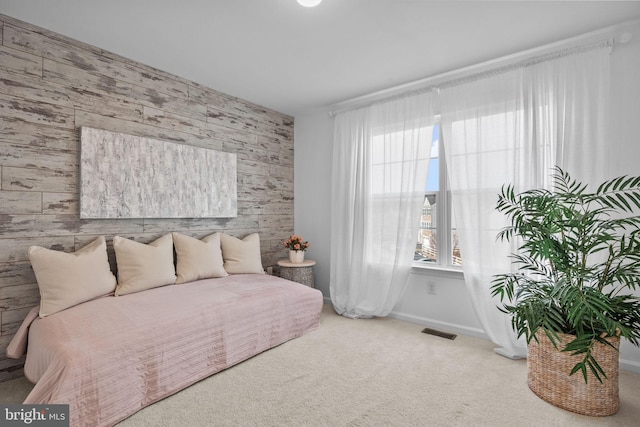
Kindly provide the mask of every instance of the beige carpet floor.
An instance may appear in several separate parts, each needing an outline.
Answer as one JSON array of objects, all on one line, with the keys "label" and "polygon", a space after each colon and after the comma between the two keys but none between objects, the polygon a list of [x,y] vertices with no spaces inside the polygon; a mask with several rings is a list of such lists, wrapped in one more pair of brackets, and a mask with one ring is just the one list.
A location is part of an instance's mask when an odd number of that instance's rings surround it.
[{"label": "beige carpet floor", "polygon": [[[491,342],[461,335],[451,340],[421,333],[422,326],[393,319],[353,320],[338,316],[327,305],[323,313],[320,329],[275,348],[200,382],[133,415],[119,425],[125,427],[154,426],[464,426],[640,426],[640,375],[622,371],[620,375],[621,409],[615,416],[595,418],[570,413],[542,401],[529,390],[526,383],[526,360],[514,361],[495,355]],[[0,403],[20,403],[31,387],[26,380],[21,378],[0,384]]]}]

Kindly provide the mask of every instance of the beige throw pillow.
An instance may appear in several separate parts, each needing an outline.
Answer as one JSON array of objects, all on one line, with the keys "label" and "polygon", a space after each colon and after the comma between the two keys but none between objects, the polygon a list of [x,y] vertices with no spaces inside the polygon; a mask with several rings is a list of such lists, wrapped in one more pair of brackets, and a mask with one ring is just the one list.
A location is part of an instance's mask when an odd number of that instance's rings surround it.
[{"label": "beige throw pillow", "polygon": [[221,236],[221,245],[224,262],[224,268],[228,274],[240,274],[253,273],[264,274],[264,270],[261,261],[261,255],[259,235],[257,233],[251,234],[241,240],[235,237],[223,233]]},{"label": "beige throw pillow", "polygon": [[173,260],[173,242],[171,234],[167,234],[146,245],[114,235],[113,242],[118,270],[118,284],[115,291],[115,295],[124,295],[152,288],[175,283],[176,278]]},{"label": "beige throw pillow", "polygon": [[104,236],[100,236],[96,240],[73,253],[57,251],[37,246],[31,246],[28,250],[28,255],[35,274],[41,295],[39,317],[45,317],[76,305],[114,292],[116,285],[116,279],[110,269]]},{"label": "beige throw pillow", "polygon": [[172,233],[177,259],[177,278],[176,283],[184,283],[194,281],[199,279],[223,277],[228,275],[223,266],[223,259],[221,250],[220,233],[215,233],[207,236],[200,240],[178,233]]}]

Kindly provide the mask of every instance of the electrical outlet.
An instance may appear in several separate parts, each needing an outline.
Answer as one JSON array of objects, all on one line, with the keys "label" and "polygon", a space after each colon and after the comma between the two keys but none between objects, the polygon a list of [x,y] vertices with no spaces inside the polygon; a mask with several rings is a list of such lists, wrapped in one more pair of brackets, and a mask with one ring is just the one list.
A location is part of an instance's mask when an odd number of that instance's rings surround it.
[{"label": "electrical outlet", "polygon": [[427,281],[428,290],[428,294],[435,295],[436,293],[436,286],[435,282],[429,281],[428,283]]}]

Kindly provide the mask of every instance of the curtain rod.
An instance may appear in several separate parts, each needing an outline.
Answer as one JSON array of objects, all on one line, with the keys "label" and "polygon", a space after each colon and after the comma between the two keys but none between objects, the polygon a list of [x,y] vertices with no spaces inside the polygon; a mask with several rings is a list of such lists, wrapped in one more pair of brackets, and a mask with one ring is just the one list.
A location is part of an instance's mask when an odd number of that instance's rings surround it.
[{"label": "curtain rod", "polygon": [[[624,44],[631,40],[632,36],[631,32],[623,32],[615,37],[610,35],[622,26],[640,23],[640,19],[601,29],[596,31],[506,56],[447,72],[351,99],[333,105],[334,109],[329,112],[329,116],[333,117],[339,113],[345,112],[404,97],[410,95],[418,94],[453,86],[503,73],[515,69],[530,66],[553,59],[607,46],[612,50],[615,44]],[[541,54],[535,54],[542,51],[546,52]],[[606,34],[607,38],[602,37]]]}]

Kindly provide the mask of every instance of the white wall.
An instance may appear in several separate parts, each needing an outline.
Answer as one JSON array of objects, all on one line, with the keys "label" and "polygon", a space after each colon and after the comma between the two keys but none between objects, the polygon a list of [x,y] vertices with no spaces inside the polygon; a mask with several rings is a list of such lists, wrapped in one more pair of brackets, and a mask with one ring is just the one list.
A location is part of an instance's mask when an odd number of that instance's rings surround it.
[{"label": "white wall", "polygon": [[462,274],[443,271],[414,268],[409,280],[405,297],[394,308],[390,316],[409,321],[444,331],[474,336],[488,339],[477,317],[465,285]]},{"label": "white wall", "polygon": [[[616,176],[625,174],[640,175],[640,31],[640,23],[622,27],[621,31],[629,31],[632,35],[631,41],[623,45],[615,46],[611,59],[611,141],[603,141],[603,143],[613,146],[610,153],[611,169]],[[640,349],[623,340],[621,344],[620,355],[621,368],[634,371],[640,373]],[[640,297],[640,290],[635,293]]]},{"label": "white wall", "polygon": [[[308,255],[319,262],[315,269],[318,288],[323,292],[325,299],[329,299],[330,247],[331,166],[333,121],[329,116],[329,109],[310,112],[295,116],[295,231],[313,243]],[[617,45],[612,53],[611,140],[601,142],[611,146],[611,168],[615,175],[626,174],[640,175],[640,77],[640,24],[637,23],[620,29],[632,32],[632,40],[624,45]],[[405,297],[395,308],[392,316],[437,328],[463,334],[486,337],[472,307],[470,299],[460,275],[416,269],[411,276]],[[624,340],[621,347],[621,368],[640,372],[640,350]],[[435,293],[429,293],[429,281],[435,285]]]},{"label": "white wall", "polygon": [[329,109],[315,111],[295,117],[294,136],[294,230],[311,244],[304,258],[316,260],[317,264],[314,268],[316,287],[322,291],[325,299],[329,299],[331,196],[331,183],[333,119],[329,117]]},{"label": "white wall", "polygon": [[640,175],[640,22],[632,25],[621,27],[620,32],[628,31],[632,34],[632,38],[628,43],[615,46],[611,58],[611,141],[603,141],[603,143],[625,148],[613,150],[610,154],[612,158],[611,169],[618,175],[627,174]]}]

